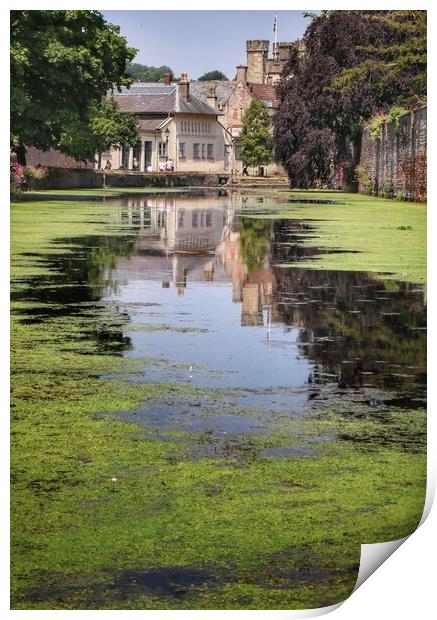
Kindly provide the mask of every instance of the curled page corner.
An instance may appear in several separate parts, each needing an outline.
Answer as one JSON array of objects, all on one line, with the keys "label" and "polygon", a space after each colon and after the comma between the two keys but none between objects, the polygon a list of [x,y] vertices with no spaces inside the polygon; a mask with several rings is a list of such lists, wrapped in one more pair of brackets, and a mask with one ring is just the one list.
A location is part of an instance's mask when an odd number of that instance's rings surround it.
[{"label": "curled page corner", "polygon": [[353,592],[355,592],[380,566],[410,537],[406,535],[406,537],[392,541],[379,543],[367,544],[361,544],[361,553],[359,571],[356,583]]},{"label": "curled page corner", "polygon": [[435,491],[435,481],[433,476],[428,475],[427,480],[427,488],[425,501],[422,516],[417,528],[406,537],[392,541],[361,545],[361,553],[359,571],[356,583],[353,592],[355,592],[393,553],[425,522],[430,512],[433,503]]}]

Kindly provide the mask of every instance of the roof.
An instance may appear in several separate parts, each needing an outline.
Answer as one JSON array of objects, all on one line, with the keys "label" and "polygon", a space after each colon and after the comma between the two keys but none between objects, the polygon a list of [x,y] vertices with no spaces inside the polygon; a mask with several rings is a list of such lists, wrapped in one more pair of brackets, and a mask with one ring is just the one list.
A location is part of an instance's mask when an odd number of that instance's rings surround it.
[{"label": "roof", "polygon": [[188,101],[180,94],[178,85],[174,84],[170,85],[144,83],[138,82],[133,84],[129,89],[122,87],[121,92],[112,94],[121,112],[127,113],[148,114],[169,114],[174,113],[195,114],[212,115],[216,116],[222,114],[218,110],[208,105],[191,92],[191,82],[190,85],[190,98]]},{"label": "roof", "polygon": [[251,83],[248,85],[252,94],[258,99],[265,102],[269,101],[273,102],[272,103],[271,107],[278,107],[279,103],[277,94],[275,86],[266,84],[257,84]]},{"label": "roof", "polygon": [[[224,81],[213,80],[209,81],[194,81],[190,83],[190,92],[200,99],[206,102],[209,90],[212,86],[216,88],[217,103],[224,105],[227,101],[237,85],[237,81]],[[256,98],[267,103],[268,107],[276,108],[279,104],[275,86],[266,84],[247,83],[247,87],[252,95]],[[270,106],[267,102],[271,102]]]},{"label": "roof", "polygon": [[158,129],[167,119],[159,118],[161,119],[145,119],[147,120],[141,119],[139,121],[139,129],[143,130],[144,131],[152,131]]},{"label": "roof", "polygon": [[206,80],[208,81],[194,81],[190,82],[190,91],[193,95],[206,102],[209,91],[211,87],[215,87],[218,104],[225,104],[236,85],[236,81]]}]

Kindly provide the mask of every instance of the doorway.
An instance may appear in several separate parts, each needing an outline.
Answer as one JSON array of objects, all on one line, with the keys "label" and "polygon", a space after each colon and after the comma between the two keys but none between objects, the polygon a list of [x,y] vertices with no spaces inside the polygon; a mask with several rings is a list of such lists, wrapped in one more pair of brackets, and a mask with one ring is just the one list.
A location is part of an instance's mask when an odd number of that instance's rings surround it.
[{"label": "doorway", "polygon": [[147,171],[147,167],[149,164],[152,165],[152,141],[145,141],[144,144],[144,171]]}]

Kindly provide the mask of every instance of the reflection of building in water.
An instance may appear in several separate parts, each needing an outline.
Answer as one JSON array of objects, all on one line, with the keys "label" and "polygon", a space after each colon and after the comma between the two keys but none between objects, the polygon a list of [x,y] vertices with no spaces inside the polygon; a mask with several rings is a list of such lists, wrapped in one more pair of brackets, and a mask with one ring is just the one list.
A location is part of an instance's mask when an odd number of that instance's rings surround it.
[{"label": "reflection of building in water", "polygon": [[214,252],[227,231],[231,229],[234,215],[233,200],[223,200],[222,196],[172,197],[168,195],[164,197],[131,198],[127,200],[127,221],[139,231],[136,247],[137,255],[128,261],[119,261],[118,267],[131,270],[135,269],[143,278],[168,280],[170,286],[176,287],[179,294],[183,295],[188,281],[205,282],[230,281]]},{"label": "reflection of building in water", "polygon": [[232,300],[241,305],[241,326],[266,326],[266,338],[270,346],[275,346],[275,326],[291,326],[299,329],[298,344],[302,355],[309,357],[315,365],[309,380],[313,386],[334,381],[343,387],[375,387],[423,395],[426,342],[426,311],[423,305],[422,291],[397,282],[395,295],[392,286],[359,272],[327,272],[314,269],[286,269],[282,266],[313,255],[317,250],[302,245],[302,224],[296,222],[263,220],[259,218],[233,217],[241,199],[232,196],[212,199],[186,197],[129,199],[127,218],[138,234],[135,257],[117,259],[117,279],[123,278],[123,272],[132,280],[155,280],[182,296],[191,282],[232,284]]},{"label": "reflection of building in water", "polygon": [[[233,301],[242,304],[241,325],[262,325],[267,311],[268,317],[272,315],[273,274],[269,267],[269,251],[267,251],[263,263],[257,271],[250,272],[245,256],[241,255],[240,222],[234,218],[236,210],[244,204],[250,204],[257,201],[258,196],[242,196],[237,194],[223,196],[163,196],[135,197],[127,199],[127,211],[123,216],[138,232],[136,247],[137,255],[128,260],[120,259],[117,266],[118,270],[136,271],[142,279],[159,279],[165,287],[175,287],[179,295],[183,295],[188,282],[218,283],[231,281],[233,286]],[[264,238],[259,241],[267,247],[270,241]]]}]

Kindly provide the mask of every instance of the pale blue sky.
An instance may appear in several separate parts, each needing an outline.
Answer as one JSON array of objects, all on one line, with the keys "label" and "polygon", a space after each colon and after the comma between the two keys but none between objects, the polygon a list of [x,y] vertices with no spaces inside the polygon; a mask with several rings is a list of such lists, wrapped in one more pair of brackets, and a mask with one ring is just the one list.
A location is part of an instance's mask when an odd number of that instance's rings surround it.
[{"label": "pale blue sky", "polygon": [[303,17],[302,11],[128,11],[101,10],[106,20],[121,27],[121,34],[127,38],[129,45],[140,50],[134,60],[143,64],[158,66],[165,64],[171,67],[177,77],[183,71],[188,72],[190,78],[195,79],[207,71],[217,69],[222,71],[231,79],[235,76],[235,65],[246,62],[245,39],[266,39],[273,40],[273,26],[275,14],[278,14],[278,41],[294,41],[303,35],[309,20]]}]

